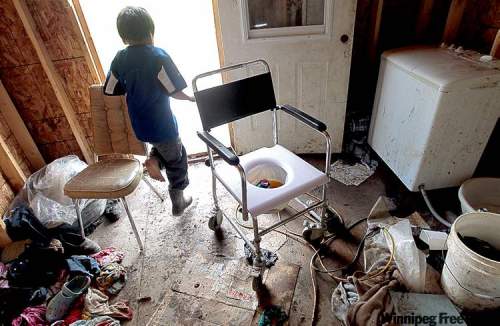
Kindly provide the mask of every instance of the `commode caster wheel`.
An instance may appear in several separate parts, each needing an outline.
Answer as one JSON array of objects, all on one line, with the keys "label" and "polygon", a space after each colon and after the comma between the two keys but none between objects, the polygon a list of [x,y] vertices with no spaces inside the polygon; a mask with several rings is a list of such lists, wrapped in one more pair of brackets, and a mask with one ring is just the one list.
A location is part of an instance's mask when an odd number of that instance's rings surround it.
[{"label": "commode caster wheel", "polygon": [[306,220],[305,222],[304,220],[304,228],[302,232],[302,236],[306,241],[310,243],[315,242],[322,239],[326,230],[326,228],[325,228],[320,225],[316,223],[310,223]]},{"label": "commode caster wheel", "polygon": [[304,228],[302,232],[302,236],[307,242],[311,242],[312,230],[308,228]]},{"label": "commode caster wheel", "polygon": [[223,220],[223,215],[221,210],[217,210],[215,214],[210,217],[208,223],[208,227],[213,231],[219,230]]}]

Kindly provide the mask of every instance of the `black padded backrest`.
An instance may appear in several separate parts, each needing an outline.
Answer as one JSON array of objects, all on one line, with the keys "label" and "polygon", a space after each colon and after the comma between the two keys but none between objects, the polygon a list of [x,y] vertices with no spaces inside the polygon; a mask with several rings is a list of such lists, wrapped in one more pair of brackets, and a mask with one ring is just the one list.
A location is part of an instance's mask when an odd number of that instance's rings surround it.
[{"label": "black padded backrest", "polygon": [[236,81],[195,92],[195,96],[203,127],[206,131],[223,124],[227,123],[261,112],[272,109],[276,106],[276,101],[271,76],[269,72]]}]

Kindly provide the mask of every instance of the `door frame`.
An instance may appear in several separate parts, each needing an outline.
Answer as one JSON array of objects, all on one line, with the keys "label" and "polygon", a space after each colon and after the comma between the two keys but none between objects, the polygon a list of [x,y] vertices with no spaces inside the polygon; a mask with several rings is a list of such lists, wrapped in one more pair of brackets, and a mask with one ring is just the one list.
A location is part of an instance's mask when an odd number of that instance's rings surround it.
[{"label": "door frame", "polygon": [[[216,37],[218,52],[220,66],[221,68],[225,66],[224,48],[222,39],[220,18],[219,11],[219,0],[212,0],[212,4]],[[234,149],[234,124],[229,122],[228,127],[230,140],[230,144]],[[223,82],[227,81],[226,75],[223,73],[221,77]]]}]

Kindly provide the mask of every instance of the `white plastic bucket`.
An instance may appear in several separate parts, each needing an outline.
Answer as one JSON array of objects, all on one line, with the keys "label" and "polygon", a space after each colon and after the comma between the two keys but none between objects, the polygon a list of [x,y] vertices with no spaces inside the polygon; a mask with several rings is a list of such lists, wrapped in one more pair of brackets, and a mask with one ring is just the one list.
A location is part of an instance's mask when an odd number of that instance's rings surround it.
[{"label": "white plastic bucket", "polygon": [[461,215],[452,225],[447,242],[448,250],[441,278],[443,289],[449,298],[457,305],[467,310],[473,311],[500,308],[500,262],[481,256],[467,247],[459,238],[457,232],[464,236],[471,236],[487,242],[496,248],[500,248],[500,214],[476,212]]},{"label": "white plastic bucket", "polygon": [[468,180],[462,184],[459,190],[458,196],[461,204],[462,212],[463,213],[475,212],[481,209],[485,209],[489,212],[500,214],[500,178],[474,178]]}]

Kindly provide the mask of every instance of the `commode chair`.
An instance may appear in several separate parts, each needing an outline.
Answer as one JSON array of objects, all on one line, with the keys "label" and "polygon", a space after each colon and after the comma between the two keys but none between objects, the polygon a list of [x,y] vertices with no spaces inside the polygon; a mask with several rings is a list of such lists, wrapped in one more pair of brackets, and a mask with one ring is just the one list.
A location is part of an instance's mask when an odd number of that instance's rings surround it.
[{"label": "commode chair", "polygon": [[[252,285],[255,290],[261,285],[264,268],[260,244],[261,237],[305,214],[316,223],[307,224],[302,235],[309,241],[322,237],[326,229],[327,218],[332,213],[328,208],[326,195],[331,155],[331,140],[324,123],[289,105],[277,105],[268,64],[263,59],[249,62],[233,65],[198,75],[193,79],[193,89],[202,123],[203,131],[197,134],[207,146],[208,154],[208,161],[212,174],[212,190],[215,209],[214,215],[209,218],[209,228],[216,231],[220,226],[225,215],[219,206],[216,190],[216,180],[221,183],[241,206],[241,213],[244,221],[252,218],[253,240],[249,239],[233,219],[226,215],[226,219],[249,247],[254,257],[253,262],[254,272]],[[227,148],[209,133],[212,128],[244,118],[269,110],[273,120],[274,146],[261,148],[238,157],[232,148]],[[279,144],[279,130],[277,116],[279,111],[286,113],[324,136],[326,143],[326,159],[324,172],[319,170]],[[198,84],[200,79],[219,74],[227,74],[231,71],[240,70],[248,72],[251,66],[262,65],[265,72],[239,80],[200,90]],[[297,200],[303,208],[293,215],[277,222],[265,229],[259,229],[258,215],[284,209],[291,200]],[[313,198],[312,205],[308,199],[307,204],[298,197],[322,186],[321,198]],[[280,186],[273,188],[260,188],[258,182],[264,179],[276,180]],[[227,164],[214,164],[214,152],[218,154]]]}]

